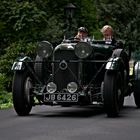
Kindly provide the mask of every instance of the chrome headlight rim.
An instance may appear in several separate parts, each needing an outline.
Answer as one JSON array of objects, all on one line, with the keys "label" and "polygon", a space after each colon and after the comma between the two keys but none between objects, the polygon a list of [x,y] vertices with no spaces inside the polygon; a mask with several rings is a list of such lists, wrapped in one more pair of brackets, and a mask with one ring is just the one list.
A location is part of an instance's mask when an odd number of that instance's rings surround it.
[{"label": "chrome headlight rim", "polygon": [[52,55],[53,49],[53,47],[51,43],[47,41],[41,41],[37,43],[37,55],[42,58],[47,58]]},{"label": "chrome headlight rim", "polygon": [[92,46],[88,43],[86,42],[80,42],[76,44],[75,47],[75,53],[78,58],[82,59],[86,58],[91,55],[91,54],[93,50]]},{"label": "chrome headlight rim", "polygon": [[57,88],[57,85],[53,82],[49,82],[46,87],[48,93],[52,93],[51,94],[56,92]]},{"label": "chrome headlight rim", "polygon": [[75,82],[71,82],[67,84],[67,89],[69,93],[75,93],[77,91],[78,87],[77,83]]}]

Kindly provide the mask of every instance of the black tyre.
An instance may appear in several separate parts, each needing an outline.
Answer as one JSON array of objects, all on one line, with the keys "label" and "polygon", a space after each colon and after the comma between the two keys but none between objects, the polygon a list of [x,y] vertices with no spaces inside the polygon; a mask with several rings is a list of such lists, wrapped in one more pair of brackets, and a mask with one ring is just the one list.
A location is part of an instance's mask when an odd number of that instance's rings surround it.
[{"label": "black tyre", "polygon": [[135,103],[138,108],[140,108],[140,80],[136,80],[138,81],[135,81],[134,86],[134,95],[133,93],[134,97]]},{"label": "black tyre", "polygon": [[19,116],[24,116],[29,115],[30,112],[32,108],[31,99],[31,95],[32,81],[28,71],[16,71],[14,76],[13,83],[12,91],[13,95],[13,101],[14,107],[16,111]]},{"label": "black tyre", "polygon": [[104,107],[106,112],[109,118],[110,117],[117,117],[119,114],[120,110],[123,105],[124,99],[122,83],[122,79],[121,74],[120,72],[106,71],[104,79],[103,95],[104,103]]},{"label": "black tyre", "polygon": [[131,91],[128,84],[129,84],[129,58],[126,52],[122,49],[115,49],[112,54],[112,57],[117,57],[121,58],[122,62],[121,60],[120,67],[120,69],[119,69],[121,73],[122,78],[123,80],[122,79],[123,83],[122,83],[124,90],[123,88],[124,92],[124,96],[127,96],[131,94],[130,91],[131,93]]}]

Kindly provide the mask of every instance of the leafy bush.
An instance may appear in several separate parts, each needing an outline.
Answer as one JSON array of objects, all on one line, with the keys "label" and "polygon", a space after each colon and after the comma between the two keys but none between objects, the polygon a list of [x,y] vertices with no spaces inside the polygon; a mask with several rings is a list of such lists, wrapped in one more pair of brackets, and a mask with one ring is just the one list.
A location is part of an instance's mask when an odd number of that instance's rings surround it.
[{"label": "leafy bush", "polygon": [[[11,85],[13,73],[13,71],[11,71],[11,68],[14,61],[18,56],[20,56],[21,53],[25,53],[23,54],[34,57],[36,45],[36,43],[25,43],[25,42],[20,40],[20,41],[13,43],[7,48],[5,50],[6,53],[5,54],[1,56],[0,63],[0,74],[1,72],[4,76],[5,75],[6,78],[2,81],[7,84],[2,84],[7,91],[11,91]],[[0,80],[1,82],[1,78]]]},{"label": "leafy bush", "polygon": [[7,83],[7,79],[6,75],[0,73],[0,109],[7,108],[7,107],[11,107],[12,105],[12,94],[7,92],[4,87],[5,87],[6,81]]},{"label": "leafy bush", "polygon": [[0,91],[0,109],[8,108],[13,106],[12,101],[12,94],[7,92],[8,91]]}]

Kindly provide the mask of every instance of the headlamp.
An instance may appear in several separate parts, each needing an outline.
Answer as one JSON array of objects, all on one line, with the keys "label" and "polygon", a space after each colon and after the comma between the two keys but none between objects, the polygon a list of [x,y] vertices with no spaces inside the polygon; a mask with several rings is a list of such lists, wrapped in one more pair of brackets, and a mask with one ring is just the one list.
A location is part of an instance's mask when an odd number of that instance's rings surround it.
[{"label": "headlamp", "polygon": [[76,92],[78,87],[77,85],[78,84],[74,82],[70,82],[67,86],[67,88],[68,92],[72,93]]},{"label": "headlamp", "polygon": [[75,49],[75,53],[77,57],[82,58],[80,59],[87,58],[92,52],[92,47],[89,43],[85,42],[80,42],[76,44]]},{"label": "headlamp", "polygon": [[54,93],[57,89],[57,87],[55,83],[51,82],[47,84],[47,92],[52,93]]},{"label": "headlamp", "polygon": [[42,57],[43,58],[47,58],[52,54],[53,48],[52,44],[47,41],[40,41],[42,42],[38,42],[37,52],[38,56]]}]

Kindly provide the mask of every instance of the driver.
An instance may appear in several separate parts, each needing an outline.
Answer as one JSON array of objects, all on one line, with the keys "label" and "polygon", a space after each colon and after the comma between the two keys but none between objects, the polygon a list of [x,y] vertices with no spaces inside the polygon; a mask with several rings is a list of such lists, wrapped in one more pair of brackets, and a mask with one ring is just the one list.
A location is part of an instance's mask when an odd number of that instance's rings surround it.
[{"label": "driver", "polygon": [[87,38],[88,36],[88,32],[87,28],[83,27],[81,27],[79,28],[78,29],[77,35],[73,38],[80,40],[83,40]]}]

